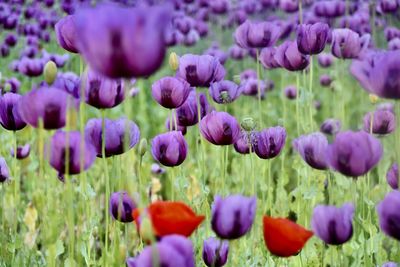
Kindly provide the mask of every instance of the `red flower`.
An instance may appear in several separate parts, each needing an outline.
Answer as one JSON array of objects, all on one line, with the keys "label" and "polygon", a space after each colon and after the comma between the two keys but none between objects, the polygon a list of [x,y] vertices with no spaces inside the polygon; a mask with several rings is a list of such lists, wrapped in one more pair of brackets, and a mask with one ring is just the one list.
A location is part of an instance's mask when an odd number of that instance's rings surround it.
[{"label": "red flower", "polygon": [[312,232],[293,222],[287,219],[281,218],[275,218],[264,216],[263,220],[264,236],[265,243],[269,251],[273,254],[280,257],[288,257],[293,256],[299,253],[304,246],[308,239],[314,236]]},{"label": "red flower", "polygon": [[[200,216],[196,215],[192,209],[184,203],[180,202],[158,201],[153,203],[147,207],[146,211],[152,223],[153,227],[154,234],[158,237],[160,237],[173,234],[177,234],[189,237],[204,220],[205,216]],[[141,212],[138,208],[133,211],[133,216],[138,227],[139,220],[137,220],[139,217]]]}]

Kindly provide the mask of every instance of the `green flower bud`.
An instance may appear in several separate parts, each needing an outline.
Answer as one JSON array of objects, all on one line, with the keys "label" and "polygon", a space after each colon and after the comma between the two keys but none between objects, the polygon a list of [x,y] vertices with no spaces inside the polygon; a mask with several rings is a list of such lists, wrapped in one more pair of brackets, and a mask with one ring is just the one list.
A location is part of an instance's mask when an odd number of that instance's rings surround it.
[{"label": "green flower bud", "polygon": [[57,68],[56,64],[52,61],[48,61],[45,66],[44,69],[44,78],[47,83],[47,84],[51,85],[55,81],[57,74]]},{"label": "green flower bud", "polygon": [[241,127],[246,131],[251,131],[255,129],[256,127],[256,123],[255,123],[253,118],[247,117],[249,118],[244,118],[241,123]]},{"label": "green flower bud", "polygon": [[147,150],[147,148],[148,144],[146,139],[144,138],[142,138],[139,144],[139,152],[142,157],[146,154]]},{"label": "green flower bud", "polygon": [[169,56],[169,64],[172,70],[175,71],[178,69],[179,65],[179,58],[175,52],[171,52]]}]

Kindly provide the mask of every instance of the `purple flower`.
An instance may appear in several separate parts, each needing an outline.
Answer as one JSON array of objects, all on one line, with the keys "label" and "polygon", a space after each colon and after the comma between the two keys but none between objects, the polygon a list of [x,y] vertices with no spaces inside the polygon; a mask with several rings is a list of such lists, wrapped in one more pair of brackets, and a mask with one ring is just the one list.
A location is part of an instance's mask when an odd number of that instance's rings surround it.
[{"label": "purple flower", "polygon": [[202,135],[206,140],[215,145],[230,145],[235,143],[239,139],[240,135],[240,126],[236,118],[225,112],[216,112],[214,111],[207,115],[201,120],[200,125],[200,130]]},{"label": "purple flower", "polygon": [[66,122],[66,115],[69,101],[69,106],[72,107],[73,103],[71,99],[69,99],[69,94],[59,89],[52,87],[47,88],[42,88],[33,90],[22,96],[19,102],[18,107],[22,119],[27,123],[36,128],[39,127],[39,120],[42,120],[44,129],[58,129],[64,127]]},{"label": "purple flower", "polygon": [[[113,120],[105,119],[105,156],[109,157],[122,154],[134,147],[139,141],[140,137],[140,132],[138,126],[134,122],[124,118],[119,118],[121,119]],[[102,119],[90,119],[87,123],[85,129],[85,135],[87,141],[91,142],[96,149],[97,157],[102,157],[102,145],[103,141],[102,124]],[[125,140],[126,142],[126,148],[125,145]]]},{"label": "purple flower", "polygon": [[353,228],[352,223],[354,212],[354,204],[348,203],[340,207],[319,205],[315,207],[313,214],[311,223],[314,234],[326,243],[330,245],[340,245],[348,241],[352,237],[353,233]]},{"label": "purple flower", "polygon": [[238,60],[242,60],[247,54],[247,50],[242,48],[237,45],[232,45],[229,49],[229,56],[233,59]]},{"label": "purple flower", "polygon": [[17,78],[13,77],[9,79],[8,79],[4,82],[4,86],[0,85],[0,90],[3,95],[6,91],[5,92],[5,88],[6,90],[8,85],[9,87],[7,91],[8,91],[12,93],[18,93],[21,85],[21,83]]},{"label": "purple flower", "polygon": [[340,1],[334,1],[327,0],[323,1],[319,1],[315,3],[314,8],[314,12],[316,16],[328,18],[333,18],[342,16],[345,14],[346,6],[344,2]]},{"label": "purple flower", "polygon": [[397,263],[393,262],[388,262],[384,263],[381,267],[398,267]]},{"label": "purple flower", "polygon": [[216,103],[223,104],[230,103],[237,99],[241,94],[242,92],[242,87],[240,87],[236,84],[233,82],[226,80],[218,82],[212,83],[209,89],[209,92],[211,96]]},{"label": "purple flower", "polygon": [[287,87],[286,87],[284,91],[285,96],[289,99],[292,100],[297,98],[297,88],[295,86],[291,85]]},{"label": "purple flower", "polygon": [[17,131],[23,129],[26,125],[26,124],[22,117],[18,108],[18,104],[21,100],[21,96],[19,94],[11,93],[5,93],[2,97],[0,94],[0,123],[2,126],[4,128],[11,131]]},{"label": "purple flower", "polygon": [[180,107],[184,103],[188,97],[191,90],[190,85],[185,80],[173,77],[165,77],[155,82],[152,86],[152,95],[155,100],[162,106],[166,108],[172,109]]},{"label": "purple flower", "polygon": [[[364,130],[367,132],[373,132],[371,133],[383,135],[391,133],[396,129],[396,119],[394,113],[390,111],[386,110],[376,110],[375,112],[371,113],[372,112],[367,113],[364,117]],[[371,120],[371,116],[373,116],[372,121]]]},{"label": "purple flower", "polygon": [[71,72],[68,72],[64,73],[58,73],[56,78],[52,85],[53,86],[62,90],[63,90],[71,95],[75,98],[78,99],[80,96],[80,91],[81,81],[80,79],[75,73]]},{"label": "purple flower", "polygon": [[[45,151],[47,159],[52,167],[56,170],[61,174],[67,174],[67,164],[68,166],[68,174],[78,174],[83,171],[89,169],[93,163],[96,157],[95,147],[89,142],[85,142],[82,150],[81,144],[82,140],[80,132],[76,131],[67,132],[58,130],[52,137],[49,143],[46,144]],[[83,169],[80,167],[83,161]],[[67,159],[67,151],[69,150],[68,157]],[[82,155],[85,157],[81,160]]]},{"label": "purple flower", "polygon": [[258,157],[265,159],[270,159],[275,157],[279,155],[284,146],[286,142],[286,129],[280,126],[276,126],[278,127],[273,127],[265,129],[258,133],[255,138],[254,150]]},{"label": "purple flower", "polygon": [[14,33],[10,33],[8,34],[7,34],[4,40],[5,44],[6,44],[10,47],[14,47],[17,43],[18,42],[18,38],[17,35],[13,34]]},{"label": "purple flower", "polygon": [[225,265],[227,263],[229,250],[229,242],[227,241],[222,241],[212,237],[211,237],[203,241],[203,248],[202,257],[205,264],[209,267],[221,267]]},{"label": "purple flower", "polygon": [[332,53],[335,57],[339,58],[348,59],[357,58],[366,46],[368,35],[361,36],[360,38],[359,34],[349,29],[334,29],[332,33]]},{"label": "purple flower", "polygon": [[277,63],[282,67],[290,71],[294,71],[303,70],[309,65],[309,56],[302,54],[298,49],[296,42],[292,41],[286,41],[283,43],[278,47],[274,57]]},{"label": "purple flower", "polygon": [[236,44],[243,48],[262,48],[266,47],[273,46],[278,39],[281,32],[279,28],[275,24],[268,22],[257,22],[259,23],[254,22],[246,21],[237,28],[234,35],[235,40]]},{"label": "purple flower", "polygon": [[385,13],[394,13],[398,10],[400,6],[400,2],[397,0],[379,0],[378,3],[379,6],[381,10]]},{"label": "purple flower", "polygon": [[18,72],[25,75],[29,77],[36,77],[42,75],[43,71],[44,65],[41,59],[32,59],[25,57],[21,59],[18,64]]},{"label": "purple flower", "polygon": [[76,16],[72,15],[70,15],[63,18],[60,21],[59,20],[55,26],[55,31],[58,44],[64,49],[72,53],[78,53],[77,43],[78,39],[77,34],[76,20]]},{"label": "purple flower", "polygon": [[383,150],[380,141],[371,135],[363,131],[355,132],[348,131],[339,133],[333,143],[328,146],[327,155],[328,163],[332,168],[346,176],[356,177],[364,175],[377,165],[382,156]]},{"label": "purple flower", "polygon": [[256,197],[247,197],[240,195],[233,195],[223,198],[217,195],[214,199],[212,206],[212,217],[211,222],[212,230],[216,233],[219,238],[232,240],[240,238],[250,231],[254,221],[256,213]]},{"label": "purple flower", "polygon": [[293,13],[297,11],[299,7],[299,3],[298,0],[280,0],[279,3],[279,7],[284,11],[288,13]]},{"label": "purple flower", "polygon": [[394,163],[387,172],[386,177],[387,182],[389,185],[393,190],[397,190],[399,188],[398,183],[399,185],[399,171],[398,164],[396,163]]},{"label": "purple flower", "polygon": [[16,156],[17,159],[24,159],[28,157],[30,153],[30,146],[29,144],[25,144],[27,145],[17,147],[17,152],[15,156],[14,149],[13,147],[10,151],[11,156],[14,157]]},{"label": "purple flower", "polygon": [[321,132],[328,135],[336,135],[341,129],[341,123],[339,120],[335,119],[327,119],[321,124],[320,129]]},{"label": "purple flower", "polygon": [[251,69],[246,69],[248,70],[244,70],[240,75],[240,80],[243,82],[249,79],[257,79],[257,74],[255,70]]},{"label": "purple flower", "polygon": [[102,109],[112,108],[120,104],[124,99],[124,82],[120,79],[111,79],[89,70],[85,79],[86,80],[85,93],[85,101],[90,105],[97,108]]},{"label": "purple flower", "polygon": [[327,68],[331,66],[334,60],[334,57],[330,54],[326,53],[322,53],[318,55],[318,61],[319,65],[323,68]]},{"label": "purple flower", "polygon": [[116,192],[111,194],[110,199],[110,204],[109,209],[110,213],[114,219],[124,223],[126,223],[134,221],[134,219],[132,216],[132,212],[136,209],[136,205],[132,199],[128,194],[126,191],[119,191],[121,192]]},{"label": "purple flower", "polygon": [[318,22],[314,24],[301,24],[298,29],[297,36],[297,41],[298,49],[301,53],[311,55],[320,53],[324,50],[328,37],[329,30],[329,26],[324,23]]},{"label": "purple flower", "polygon": [[400,50],[400,38],[396,38],[388,42],[388,50]]},{"label": "purple flower", "polygon": [[165,166],[172,167],[181,165],[186,158],[188,149],[188,145],[181,132],[177,131],[172,131],[162,134],[158,135],[152,140],[151,147],[152,156],[156,160],[161,164]]},{"label": "purple flower", "polygon": [[0,182],[3,183],[7,181],[8,180],[10,175],[9,170],[9,169],[5,160],[3,157],[0,157]]},{"label": "purple flower", "polygon": [[265,68],[268,69],[273,69],[281,67],[279,63],[276,61],[275,56],[277,49],[276,47],[268,47],[261,50],[260,59],[260,61]]},{"label": "purple flower", "polygon": [[326,153],[328,146],[328,141],[326,137],[322,133],[316,132],[318,133],[313,133],[305,136],[301,136],[293,141],[293,146],[295,150],[299,153],[305,162],[313,168],[320,170],[324,170],[328,168],[328,165],[326,157]]},{"label": "purple flower", "polygon": [[177,77],[184,79],[192,86],[197,87],[195,86],[204,87],[209,87],[211,83],[223,80],[226,72],[224,68],[217,59],[213,57],[208,55],[204,55],[200,56],[198,55],[186,54],[180,58],[179,63],[179,68],[177,71]]},{"label": "purple flower", "polygon": [[260,87],[261,97],[261,99],[264,99],[265,95],[265,92],[267,88],[267,84],[264,81],[255,79],[254,78],[250,78],[248,79],[243,81],[240,86],[242,91],[243,95],[252,96],[257,96],[258,98],[258,87]]},{"label": "purple flower", "polygon": [[321,86],[323,86],[327,87],[331,85],[332,81],[332,79],[330,75],[326,74],[322,74],[320,77],[320,82]]},{"label": "purple flower", "polygon": [[178,124],[178,121],[175,126],[175,118],[176,118],[175,116],[172,124],[170,118],[167,118],[165,124],[166,129],[169,131],[179,131],[184,135],[185,135],[187,131],[187,127],[182,125]]},{"label": "purple flower", "polygon": [[238,153],[243,154],[249,154],[250,152],[250,146],[252,147],[251,152],[254,152],[253,148],[254,139],[255,135],[254,132],[248,132],[242,131],[239,138],[234,144],[234,148]]},{"label": "purple flower", "polygon": [[350,70],[351,74],[358,80],[364,89],[381,97],[385,98],[396,99],[400,99],[400,50],[394,50],[396,51],[378,52],[369,54],[362,60],[353,61]]},{"label": "purple flower", "polygon": [[212,107],[208,103],[206,95],[203,93],[196,93],[195,90],[191,90],[189,96],[183,105],[176,109],[176,112],[178,120],[178,125],[187,127],[192,126],[198,123],[199,119],[198,114],[198,108],[197,103],[200,102],[200,119],[208,114],[212,111]]},{"label": "purple flower", "polygon": [[165,173],[165,169],[160,166],[159,164],[153,163],[151,166],[151,173],[156,175],[160,175]]},{"label": "purple flower", "polygon": [[136,258],[127,258],[127,267],[152,267],[156,265],[153,261],[155,252],[158,260],[158,266],[173,267],[183,266],[188,267],[195,267],[194,255],[193,246],[190,240],[182,236],[176,235],[165,236],[160,242],[156,244],[151,246],[147,246]]},{"label": "purple flower", "polygon": [[81,8],[76,16],[76,25],[79,31],[77,31],[78,49],[89,64],[94,70],[102,74],[111,78],[130,77],[145,77],[150,75],[158,69],[163,61],[166,49],[164,41],[164,31],[169,22],[169,17],[165,8],[159,7],[137,7],[135,8],[119,6],[115,4],[102,4],[92,8]]},{"label": "purple flower", "polygon": [[400,191],[392,191],[387,194],[384,199],[377,205],[377,209],[380,225],[381,230],[387,235],[395,239],[400,241]]}]

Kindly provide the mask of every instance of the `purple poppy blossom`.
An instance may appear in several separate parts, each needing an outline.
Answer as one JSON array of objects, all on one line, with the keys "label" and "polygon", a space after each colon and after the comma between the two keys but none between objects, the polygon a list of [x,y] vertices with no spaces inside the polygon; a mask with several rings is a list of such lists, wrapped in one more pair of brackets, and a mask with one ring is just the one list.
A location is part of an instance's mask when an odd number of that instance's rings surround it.
[{"label": "purple poppy blossom", "polygon": [[242,48],[235,44],[230,47],[228,52],[230,57],[235,60],[241,60],[246,57],[247,53],[247,50]]},{"label": "purple poppy blossom", "polygon": [[396,38],[400,38],[400,29],[399,29],[395,27],[389,26],[385,28],[384,33],[385,37],[387,41],[391,41],[391,40]]},{"label": "purple poppy blossom", "polygon": [[214,57],[217,58],[222,65],[225,64],[226,61],[228,57],[228,55],[225,51],[221,50],[218,46],[216,47],[211,47],[204,52],[203,54],[205,55],[209,55]]},{"label": "purple poppy blossom", "polygon": [[14,47],[17,43],[18,42],[18,38],[17,35],[13,34],[14,33],[10,33],[8,34],[7,34],[4,40],[5,44],[6,44],[10,47]]},{"label": "purple poppy blossom", "polygon": [[234,101],[241,95],[242,91],[242,87],[240,87],[236,84],[233,82],[226,80],[218,82],[212,83],[209,89],[209,92],[214,101],[219,104],[223,104],[230,103]]},{"label": "purple poppy blossom", "polygon": [[11,131],[17,131],[22,129],[26,126],[26,122],[22,118],[18,105],[21,100],[21,96],[19,94],[11,93],[6,93],[0,97],[0,123],[2,126],[4,128]]},{"label": "purple poppy blossom", "polygon": [[203,248],[202,257],[205,264],[209,267],[221,267],[225,265],[227,263],[229,250],[229,242],[227,241],[222,241],[212,237],[211,237],[203,241]]},{"label": "purple poppy blossom", "polygon": [[10,175],[9,169],[5,160],[3,157],[0,157],[0,182],[3,183],[7,181],[9,179]]},{"label": "purple poppy blossom", "polygon": [[400,7],[400,2],[397,0],[379,0],[378,3],[379,6],[381,10],[385,13],[395,13]]},{"label": "purple poppy blossom", "polygon": [[328,169],[328,165],[326,156],[326,152],[328,147],[328,141],[326,137],[322,133],[316,132],[318,133],[314,133],[307,135],[301,136],[293,141],[293,145],[294,149],[298,152],[306,163],[313,168],[320,170]]},{"label": "purple poppy blossom", "polygon": [[[394,113],[390,111],[384,110],[378,110],[372,113],[371,112],[367,113],[364,117],[364,130],[367,132],[371,132],[375,134],[383,135],[391,133],[396,129],[396,119]],[[371,122],[371,118],[372,116],[372,120]]]},{"label": "purple poppy blossom", "polygon": [[182,164],[186,158],[188,149],[188,145],[181,132],[179,131],[171,131],[166,133],[158,135],[152,140],[151,147],[152,156],[156,160],[161,164],[165,166],[171,167],[178,166]]},{"label": "purple poppy blossom", "polygon": [[66,72],[64,73],[58,72],[55,80],[52,85],[52,86],[62,90],[68,93],[74,97],[74,98],[79,99],[80,97],[80,91],[81,81],[79,77],[75,73],[71,72]]},{"label": "purple poppy blossom", "polygon": [[202,119],[200,123],[200,131],[202,135],[206,140],[215,145],[230,145],[235,143],[239,139],[240,135],[240,126],[236,118],[225,112],[217,112],[213,111]]},{"label": "purple poppy blossom", "polygon": [[318,22],[314,24],[300,24],[297,33],[297,41],[298,49],[301,53],[311,55],[320,53],[324,50],[328,37],[329,30],[329,26],[324,23]]},{"label": "purple poppy blossom", "polygon": [[327,119],[321,124],[320,129],[321,132],[328,135],[336,135],[341,129],[341,123],[339,120],[335,119]]},{"label": "purple poppy blossom", "polygon": [[18,64],[18,71],[23,74],[29,77],[36,77],[42,75],[43,71],[44,65],[41,59],[32,59],[25,57],[21,59]]},{"label": "purple poppy blossom", "polygon": [[185,80],[173,77],[165,77],[155,82],[152,86],[152,95],[155,100],[162,106],[166,108],[172,109],[180,107],[184,103],[188,97],[191,90],[190,85]]},{"label": "purple poppy blossom", "polygon": [[246,21],[237,28],[235,32],[235,40],[236,44],[243,48],[262,48],[266,47],[273,46],[278,39],[280,34],[280,30],[275,24],[268,22],[261,22],[257,23],[248,21]]},{"label": "purple poppy blossom", "polygon": [[255,79],[254,78],[250,78],[248,79],[243,81],[240,85],[241,90],[243,95],[252,96],[257,96],[258,98],[258,86],[259,88],[261,93],[260,95],[261,99],[264,99],[265,95],[265,92],[267,88],[267,84],[264,81]]},{"label": "purple poppy blossom", "polygon": [[[213,109],[208,103],[206,95],[203,93],[196,93],[195,90],[191,90],[189,96],[183,105],[176,109],[176,112],[178,120],[178,125],[187,127],[192,126],[198,123],[200,118],[201,119],[212,111]],[[200,104],[200,117],[199,119],[198,112],[198,101]]]},{"label": "purple poppy blossom", "polygon": [[291,85],[287,87],[286,87],[284,91],[285,96],[289,99],[292,100],[297,98],[297,88],[295,86]]},{"label": "purple poppy blossom", "polygon": [[134,220],[132,213],[136,208],[136,205],[133,200],[126,191],[119,191],[121,192],[116,192],[111,194],[110,199],[109,211],[112,216],[114,219],[119,221],[125,223],[133,222]]},{"label": "purple poppy blossom", "polygon": [[322,74],[320,77],[320,82],[321,86],[328,87],[331,85],[332,81],[332,79],[330,75],[328,74]]},{"label": "purple poppy blossom", "polygon": [[369,38],[368,35],[360,36],[359,34],[349,29],[334,29],[332,33],[332,53],[335,57],[339,58],[348,59],[357,58],[366,47],[367,39]]},{"label": "purple poppy blossom", "polygon": [[153,163],[151,166],[151,173],[156,175],[160,175],[165,173],[166,172],[164,168],[162,168],[159,164]]},{"label": "purple poppy blossom", "polygon": [[111,79],[89,70],[85,78],[86,83],[85,90],[85,101],[90,105],[97,108],[102,109],[112,108],[120,104],[124,99],[124,82],[120,79]]},{"label": "purple poppy blossom", "polygon": [[388,262],[384,263],[381,267],[398,267],[397,263],[393,262]]},{"label": "purple poppy blossom", "polygon": [[311,224],[314,233],[317,236],[327,244],[332,245],[340,245],[347,242],[352,237],[353,233],[353,227],[352,223],[354,214],[354,204],[348,203],[340,207],[319,205],[314,208]]},{"label": "purple poppy blossom", "polygon": [[394,163],[389,169],[386,175],[386,178],[387,182],[389,185],[393,190],[397,190],[399,187],[399,171],[398,164],[396,163]]},{"label": "purple poppy blossom", "polygon": [[327,68],[331,66],[334,60],[334,56],[333,58],[332,54],[326,53],[322,53],[318,55],[318,61],[319,65],[323,68]]},{"label": "purple poppy blossom", "polygon": [[229,9],[229,1],[227,0],[216,0],[212,1],[208,1],[209,8],[211,9],[212,13],[217,14],[225,14]]},{"label": "purple poppy blossom", "polygon": [[332,168],[346,176],[356,177],[364,175],[377,165],[381,158],[383,153],[383,149],[380,141],[371,135],[363,131],[355,132],[349,131],[339,133],[333,143],[328,146],[327,155],[328,163]]},{"label": "purple poppy blossom", "polygon": [[[81,147],[82,137],[80,132],[78,131],[65,132],[65,131],[58,130],[52,137],[49,143],[46,144],[45,150],[46,156],[51,166],[61,174],[67,174],[67,164],[68,166],[68,174],[72,175],[81,173],[81,172],[90,168],[96,158],[96,154],[94,146],[89,142],[84,142],[84,153],[81,152]],[[83,169],[80,167],[83,161]],[[67,158],[67,151],[69,151],[68,155],[70,157]],[[84,158],[85,159],[81,159],[83,153]]]},{"label": "purple poppy blossom", "polygon": [[396,190],[395,191],[389,192],[381,202],[377,206],[377,211],[379,219],[380,225],[381,230],[387,235],[397,240],[400,240],[400,192]]},{"label": "purple poppy blossom", "polygon": [[234,143],[234,150],[241,154],[249,154],[250,152],[254,152],[253,145],[255,136],[254,132],[250,132],[242,131],[238,140]]},{"label": "purple poppy blossom", "polygon": [[4,43],[4,45],[3,43],[0,47],[0,53],[1,57],[5,58],[9,56],[10,52],[10,49],[8,45]]},{"label": "purple poppy blossom", "polygon": [[302,54],[298,49],[296,42],[292,41],[286,41],[280,45],[277,49],[274,57],[277,63],[282,67],[290,71],[295,71],[304,70],[309,64],[309,56]]},{"label": "purple poppy blossom", "polygon": [[327,0],[323,1],[319,1],[315,3],[314,8],[314,14],[319,17],[332,18],[339,17],[344,15],[346,10],[346,5],[344,2],[340,1],[334,1]]},{"label": "purple poppy blossom", "polygon": [[213,57],[208,55],[204,55],[200,56],[198,55],[186,54],[180,58],[179,63],[179,67],[177,71],[177,77],[184,79],[192,86],[209,87],[211,83],[223,80],[226,72],[224,68],[217,59]]},{"label": "purple poppy blossom", "polygon": [[212,230],[221,238],[231,240],[240,238],[250,231],[254,221],[256,213],[256,204],[257,200],[256,197],[247,197],[240,195],[233,195],[223,198],[217,195],[214,199],[212,206],[212,217],[211,222]]},{"label": "purple poppy blossom", "polygon": [[79,52],[77,46],[77,33],[76,20],[76,16],[72,15],[70,15],[63,18],[60,21],[59,20],[55,26],[55,31],[58,44],[64,49],[72,53],[77,53]]},{"label": "purple poppy blossom", "polygon": [[276,61],[275,56],[277,49],[276,47],[268,47],[261,50],[260,59],[260,61],[265,68],[268,69],[273,69],[281,67],[279,63]]},{"label": "purple poppy blossom", "polygon": [[15,156],[14,149],[13,147],[10,151],[11,156],[21,160],[22,159],[24,159],[28,157],[30,153],[30,144],[26,144],[26,145],[17,147],[17,152]]},{"label": "purple poppy blossom", "polygon": [[270,159],[275,157],[279,155],[283,148],[286,142],[286,129],[280,126],[276,126],[278,127],[273,127],[265,129],[260,132],[256,134],[254,148],[254,150],[258,157],[265,159]]},{"label": "purple poppy blossom", "polygon": [[89,64],[94,70],[102,74],[111,78],[130,77],[145,77],[150,75],[156,71],[161,65],[163,61],[166,49],[164,41],[164,32],[169,20],[168,10],[161,6],[155,7],[142,7],[128,8],[114,4],[102,4],[92,8],[81,8],[76,16],[76,25],[79,31],[77,31],[78,49]]},{"label": "purple poppy blossom", "polygon": [[[134,122],[129,120],[125,118],[119,118],[121,119],[113,120],[105,119],[105,156],[109,157],[122,154],[134,147],[139,141],[140,137],[140,132],[138,126]],[[87,123],[85,129],[85,135],[87,141],[91,142],[96,149],[97,157],[102,157],[102,145],[103,141],[102,124],[102,119],[90,119]],[[125,148],[125,141],[127,142]],[[124,135],[127,134],[127,137]]]},{"label": "purple poppy blossom", "polygon": [[68,106],[73,107],[72,99],[69,100],[69,94],[59,89],[52,87],[44,88],[35,89],[23,95],[18,105],[19,112],[23,120],[27,123],[36,128],[39,127],[39,121],[42,120],[43,126],[46,129],[58,129],[64,127],[66,123],[66,115]]},{"label": "purple poppy blossom", "polygon": [[250,79],[257,79],[257,74],[255,70],[251,69],[246,69],[248,70],[244,70],[240,75],[240,80],[243,82]]},{"label": "purple poppy blossom", "polygon": [[293,13],[297,11],[299,7],[299,0],[280,0],[279,3],[279,8],[288,13]]},{"label": "purple poppy blossom", "polygon": [[170,118],[167,118],[165,124],[166,129],[169,131],[179,131],[184,135],[185,135],[187,131],[187,127],[185,126],[179,125],[177,120],[176,126],[175,123],[176,118],[175,116],[172,124]]},{"label": "purple poppy blossom", "polygon": [[392,40],[388,42],[388,50],[392,50],[392,51],[396,50],[400,50],[400,38],[396,38],[392,39]]},{"label": "purple poppy blossom", "polygon": [[5,91],[4,90],[5,88],[6,90],[8,85],[8,89],[7,91],[13,93],[18,93],[21,86],[21,83],[17,78],[13,77],[9,79],[8,79],[4,82],[4,86],[0,85],[0,90],[3,94],[7,92]]}]

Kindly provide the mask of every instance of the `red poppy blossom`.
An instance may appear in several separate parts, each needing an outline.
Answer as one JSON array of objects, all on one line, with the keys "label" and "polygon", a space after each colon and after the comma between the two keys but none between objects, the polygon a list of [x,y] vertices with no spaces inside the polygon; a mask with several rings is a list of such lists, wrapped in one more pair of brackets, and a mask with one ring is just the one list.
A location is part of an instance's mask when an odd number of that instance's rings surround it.
[{"label": "red poppy blossom", "polygon": [[263,220],[264,236],[265,243],[269,251],[273,254],[280,257],[288,257],[293,256],[299,253],[304,246],[308,239],[313,236],[313,232],[312,232],[293,222],[287,219],[281,218],[275,218],[264,216]]},{"label": "red poppy blossom", "polygon": [[[184,203],[180,202],[158,201],[148,206],[146,210],[152,223],[153,227],[154,234],[158,237],[160,237],[173,234],[177,234],[189,237],[203,221],[206,216],[196,215],[192,209]],[[139,220],[137,220],[142,212],[138,209],[133,210],[133,216],[138,227]]]}]

